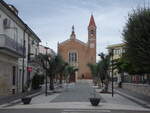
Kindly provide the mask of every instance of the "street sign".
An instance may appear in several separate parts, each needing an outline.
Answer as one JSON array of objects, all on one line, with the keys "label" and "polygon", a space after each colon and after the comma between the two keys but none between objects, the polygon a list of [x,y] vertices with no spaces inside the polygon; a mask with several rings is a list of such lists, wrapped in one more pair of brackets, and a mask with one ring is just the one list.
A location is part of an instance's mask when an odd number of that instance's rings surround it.
[{"label": "street sign", "polygon": [[32,72],[32,67],[27,67],[27,71],[30,72]]}]

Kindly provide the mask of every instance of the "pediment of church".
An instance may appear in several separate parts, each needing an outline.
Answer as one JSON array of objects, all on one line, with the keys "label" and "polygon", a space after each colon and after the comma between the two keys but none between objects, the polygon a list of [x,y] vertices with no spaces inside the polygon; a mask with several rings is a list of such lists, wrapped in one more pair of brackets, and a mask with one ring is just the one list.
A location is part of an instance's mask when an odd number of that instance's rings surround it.
[{"label": "pediment of church", "polygon": [[87,46],[85,47],[89,46],[85,43],[77,39],[69,39],[67,40],[60,43],[59,42],[59,46],[61,46],[65,45],[69,43],[75,43],[79,44],[83,46]]}]

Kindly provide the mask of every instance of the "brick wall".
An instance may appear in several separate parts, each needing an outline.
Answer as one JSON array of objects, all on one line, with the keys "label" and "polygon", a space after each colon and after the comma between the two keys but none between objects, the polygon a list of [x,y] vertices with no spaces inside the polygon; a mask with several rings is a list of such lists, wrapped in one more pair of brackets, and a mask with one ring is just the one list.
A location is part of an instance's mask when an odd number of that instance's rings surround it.
[{"label": "brick wall", "polygon": [[[68,42],[64,44],[58,45],[58,52],[63,58],[67,63],[68,61],[68,55],[69,51],[76,51],[78,55],[78,59],[77,66],[79,68],[78,73],[78,77],[76,78],[81,79],[82,77],[82,75],[84,75],[84,79],[91,79],[92,77],[91,78],[91,73],[89,67],[86,65],[89,63],[95,63],[96,60],[95,55],[96,57],[96,53],[92,52],[89,51],[91,51],[89,47],[87,45],[81,44],[75,40],[72,40],[68,41]],[[93,57],[93,59],[90,58]]]}]

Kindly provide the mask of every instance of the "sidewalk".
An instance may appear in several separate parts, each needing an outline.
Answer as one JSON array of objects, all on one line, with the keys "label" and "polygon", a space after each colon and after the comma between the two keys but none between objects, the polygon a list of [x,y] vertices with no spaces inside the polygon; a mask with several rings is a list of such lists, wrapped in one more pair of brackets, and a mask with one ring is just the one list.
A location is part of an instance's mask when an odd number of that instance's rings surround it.
[{"label": "sidewalk", "polygon": [[150,108],[150,97],[148,96],[143,95],[138,93],[136,93],[132,91],[130,91],[126,89],[120,88],[116,88],[115,91],[117,93],[122,96],[123,96],[128,99],[133,101],[143,106],[143,107]]},{"label": "sidewalk", "polygon": [[[17,93],[19,94],[9,95],[11,96],[0,97],[0,107],[5,107],[15,105],[21,103],[21,98],[26,94],[24,93]],[[45,95],[45,86],[43,85],[44,86],[40,89],[39,90],[35,90],[28,92],[29,93],[25,95],[28,96],[29,96],[33,98],[34,97],[36,97],[40,95]],[[59,86],[61,85],[55,85],[54,88],[55,86],[55,90],[54,91],[48,90],[47,91],[48,95],[52,95],[54,93],[58,93],[62,92],[63,88],[61,87]]]},{"label": "sidewalk", "polygon": [[[19,99],[25,95],[25,93],[19,93],[17,94],[13,94],[8,96],[0,97],[0,105],[7,104],[13,102],[17,102],[18,99],[21,100]],[[30,92],[28,92],[27,96],[37,94],[37,95],[42,93],[42,91],[40,90],[34,90]]]}]

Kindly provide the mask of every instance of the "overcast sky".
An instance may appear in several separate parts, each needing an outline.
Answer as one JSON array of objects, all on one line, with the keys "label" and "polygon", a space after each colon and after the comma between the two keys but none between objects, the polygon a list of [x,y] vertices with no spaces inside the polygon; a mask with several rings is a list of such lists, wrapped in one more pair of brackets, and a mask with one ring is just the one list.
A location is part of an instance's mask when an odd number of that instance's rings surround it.
[{"label": "overcast sky", "polygon": [[[106,47],[111,44],[121,43],[123,39],[122,38],[121,34],[126,22],[128,17],[128,13],[132,11],[132,9],[142,6],[144,6],[144,0],[5,0],[6,2],[15,6],[19,11],[19,15],[23,20],[26,24],[28,24],[35,33],[39,36],[42,41],[43,46],[44,44],[45,46],[47,41],[49,47],[53,49],[57,52],[57,43],[65,40],[69,38],[71,33],[71,27],[74,23],[75,28],[75,32],[78,39],[82,41],[87,42],[88,35],[87,32],[87,28],[91,14],[92,13],[93,13],[97,27],[97,53],[103,52],[107,52]],[[145,0],[145,4],[147,7],[149,3],[148,0]]]}]

